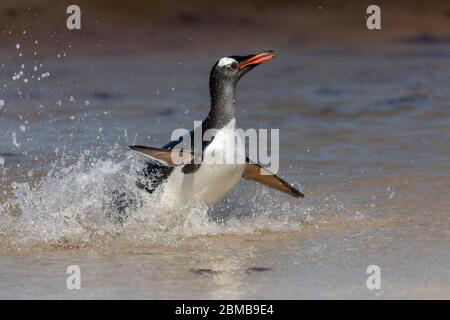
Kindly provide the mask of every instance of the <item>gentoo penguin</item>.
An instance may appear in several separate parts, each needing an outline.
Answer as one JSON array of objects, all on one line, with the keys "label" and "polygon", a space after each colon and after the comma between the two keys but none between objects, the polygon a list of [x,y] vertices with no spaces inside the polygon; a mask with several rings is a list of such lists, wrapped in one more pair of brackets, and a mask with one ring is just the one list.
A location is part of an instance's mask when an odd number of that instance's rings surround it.
[{"label": "gentoo penguin", "polygon": [[[249,71],[258,65],[274,58],[273,51],[269,50],[258,54],[223,57],[214,64],[210,73],[209,85],[211,100],[211,107],[209,113],[200,126],[176,140],[170,142],[161,148],[156,148],[141,146],[130,146],[130,148],[152,159],[144,169],[144,177],[137,183],[139,187],[151,193],[162,187],[162,200],[171,207],[179,207],[193,199],[201,199],[209,208],[224,197],[227,192],[242,178],[256,181],[297,198],[304,197],[302,193],[257,163],[251,161],[245,157],[245,145],[240,140],[238,144],[235,139],[243,139],[233,134],[236,128],[235,109],[235,88],[240,78]],[[201,150],[192,150],[186,151],[186,146],[180,147],[184,140],[193,141],[193,137],[198,131],[202,135],[210,131],[214,132],[213,136],[201,143]],[[231,162],[208,161],[208,159],[217,159],[218,154],[223,156],[232,152]],[[178,157],[182,161],[174,161],[174,154]],[[233,161],[239,158],[245,161]]]}]

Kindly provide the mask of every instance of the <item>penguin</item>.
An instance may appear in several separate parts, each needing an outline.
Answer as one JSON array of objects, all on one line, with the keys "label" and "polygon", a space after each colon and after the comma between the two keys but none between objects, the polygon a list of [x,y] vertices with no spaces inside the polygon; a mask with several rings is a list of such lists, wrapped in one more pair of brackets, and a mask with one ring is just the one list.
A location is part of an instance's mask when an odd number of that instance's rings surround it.
[{"label": "penguin", "polygon": [[[210,73],[209,84],[211,103],[209,113],[201,125],[195,128],[185,135],[159,148],[137,145],[129,146],[129,148],[151,159],[144,168],[142,178],[137,181],[138,187],[152,193],[160,188],[162,200],[171,208],[176,208],[182,206],[195,198],[204,202],[210,208],[219,201],[243,178],[260,183],[296,198],[304,198],[303,193],[256,162],[252,161],[245,156],[245,145],[241,137],[232,133],[237,129],[235,114],[235,92],[238,81],[248,72],[257,66],[274,58],[274,53],[271,49],[260,53],[241,56],[234,55],[220,58],[213,66]],[[195,134],[205,135],[210,132],[214,133],[207,139],[203,139],[199,147],[192,143],[195,139]],[[218,158],[223,159],[245,159],[242,161],[236,161],[224,162],[210,161]],[[186,148],[186,141],[190,141],[191,148]]]}]

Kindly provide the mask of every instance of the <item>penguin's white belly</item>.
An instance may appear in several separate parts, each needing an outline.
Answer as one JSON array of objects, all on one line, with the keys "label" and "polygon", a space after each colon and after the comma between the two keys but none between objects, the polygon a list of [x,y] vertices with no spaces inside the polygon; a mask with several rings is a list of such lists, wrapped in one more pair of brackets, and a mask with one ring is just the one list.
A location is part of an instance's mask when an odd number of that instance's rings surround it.
[{"label": "penguin's white belly", "polygon": [[170,206],[174,205],[179,206],[186,204],[193,199],[202,199],[209,207],[221,200],[230,189],[241,179],[244,168],[243,165],[236,166],[230,165],[216,165],[202,164],[200,168],[197,172],[189,174],[185,174],[181,172],[181,168],[176,168],[169,178],[165,185],[163,185],[164,191],[164,198]]},{"label": "penguin's white belly", "polygon": [[[216,135],[213,141],[209,144],[204,152],[203,162],[198,170],[192,173],[186,174],[182,172],[182,166],[176,167],[167,180],[161,187],[164,188],[163,198],[169,206],[183,206],[193,199],[200,199],[209,206],[211,206],[222,199],[229,190],[241,179],[245,166],[245,148],[243,143],[235,143],[236,139],[232,130],[221,130]],[[234,121],[225,128],[228,129],[234,129]],[[231,156],[228,160],[221,162],[216,159],[225,159],[226,155]],[[240,162],[235,160],[240,158]],[[214,155],[214,159],[210,156]]]}]

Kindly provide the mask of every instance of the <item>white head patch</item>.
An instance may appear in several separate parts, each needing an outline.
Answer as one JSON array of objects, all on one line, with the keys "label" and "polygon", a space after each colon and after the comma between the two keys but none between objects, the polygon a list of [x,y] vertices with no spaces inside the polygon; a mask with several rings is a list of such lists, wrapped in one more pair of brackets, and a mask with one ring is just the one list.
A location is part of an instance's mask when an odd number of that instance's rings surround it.
[{"label": "white head patch", "polygon": [[225,57],[221,58],[218,62],[218,66],[220,67],[227,66],[234,62],[238,62],[236,60],[228,57]]}]

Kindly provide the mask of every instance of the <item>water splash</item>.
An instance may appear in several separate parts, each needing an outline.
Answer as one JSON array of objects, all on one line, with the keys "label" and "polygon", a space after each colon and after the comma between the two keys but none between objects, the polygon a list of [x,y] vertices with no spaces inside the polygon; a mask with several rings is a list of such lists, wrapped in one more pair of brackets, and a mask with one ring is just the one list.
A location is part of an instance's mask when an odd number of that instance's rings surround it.
[{"label": "water splash", "polygon": [[[185,240],[201,236],[209,236],[221,234],[241,234],[265,231],[282,231],[300,228],[307,209],[297,207],[272,199],[266,190],[258,187],[258,192],[233,192],[229,200],[222,203],[212,210],[199,200],[194,199],[184,207],[176,211],[168,209],[160,200],[160,193],[149,194],[135,186],[143,164],[140,160],[130,155],[122,161],[87,159],[83,153],[75,164],[67,165],[67,160],[63,159],[33,186],[26,182],[22,183],[12,182],[14,196],[0,206],[0,250],[23,250],[53,248],[90,248],[101,250],[121,250],[125,248],[147,246],[153,244],[176,245]],[[127,210],[127,218],[118,220],[113,195],[118,192],[125,195],[124,202],[139,204],[130,206]]]}]

